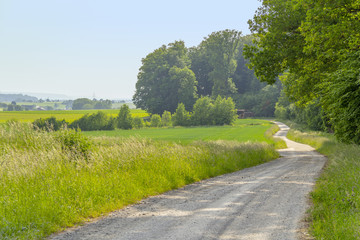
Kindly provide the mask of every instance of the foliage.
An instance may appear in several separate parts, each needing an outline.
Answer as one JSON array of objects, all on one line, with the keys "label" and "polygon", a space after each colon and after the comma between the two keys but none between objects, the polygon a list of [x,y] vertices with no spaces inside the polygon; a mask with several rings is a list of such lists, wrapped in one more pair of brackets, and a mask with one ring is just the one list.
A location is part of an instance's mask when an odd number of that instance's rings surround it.
[{"label": "foliage", "polygon": [[188,68],[190,64],[187,53],[187,49],[183,41],[175,41],[174,43],[170,43],[168,47],[164,45],[146,56],[146,58],[142,59],[142,64],[138,76],[138,80],[136,84],[136,91],[133,97],[133,101],[138,108],[144,109],[151,113],[160,114],[165,110],[172,112],[174,112],[179,102],[187,102],[190,108],[196,97],[196,81],[195,76],[192,71]]},{"label": "foliage", "polygon": [[90,114],[86,114],[80,118],[81,119],[76,120],[69,125],[70,128],[78,129],[78,128],[82,130],[83,131],[106,130],[114,130],[115,128],[115,122],[114,118],[107,116],[104,112],[100,111],[96,113]]},{"label": "foliage", "polygon": [[82,134],[80,130],[68,129],[63,129],[56,133],[55,138],[55,139],[59,141],[62,149],[63,151],[71,153],[72,157],[76,158],[81,157],[88,159],[90,156],[91,149],[93,148],[91,141],[85,136]]},{"label": "foliage", "polygon": [[220,96],[218,96],[215,101],[212,109],[211,114],[212,121],[214,125],[224,125],[224,124],[228,125],[233,124],[237,117],[237,115],[235,109],[235,105],[232,99],[230,98],[223,98]]},{"label": "foliage", "polygon": [[198,99],[195,104],[191,116],[192,125],[212,125],[213,121],[213,105],[212,100],[208,97],[203,97],[199,99]]},{"label": "foliage", "polygon": [[161,127],[162,123],[161,124],[161,119],[160,115],[156,114],[153,114],[151,117],[150,122],[150,126],[153,127]]},{"label": "foliage", "polygon": [[164,111],[161,117],[161,122],[162,126],[170,126],[172,123],[172,117],[170,112],[168,111]]},{"label": "foliage", "polygon": [[235,72],[237,65],[235,58],[238,51],[238,49],[241,33],[235,30],[226,29],[222,31],[214,32],[207,37],[201,44],[206,48],[209,58],[209,63],[212,68],[212,70],[208,75],[210,79],[213,83],[212,96],[229,96],[229,94],[236,92],[236,87],[232,80],[231,75]]},{"label": "foliage", "polygon": [[49,117],[51,118],[41,119],[43,118],[38,119],[33,122],[33,126],[38,129],[40,129],[48,131],[57,131],[69,125],[64,119],[62,120],[56,120],[56,118],[54,117]]},{"label": "foliage", "polygon": [[131,116],[130,110],[128,106],[128,105],[125,104],[121,106],[120,111],[116,120],[117,120],[117,127],[121,129],[131,129],[132,127],[132,120],[133,120]]},{"label": "foliage", "polygon": [[333,127],[336,135],[341,141],[360,144],[360,51],[357,51],[342,63],[337,71],[330,75],[328,82],[324,83],[324,96],[322,99],[323,106],[328,113],[328,116]]},{"label": "foliage", "polygon": [[111,109],[112,103],[110,100],[102,100],[104,99],[99,100],[93,99],[95,100],[91,100],[87,98],[81,98],[74,100],[72,103],[72,108],[73,110],[90,109]]},{"label": "foliage", "polygon": [[183,103],[179,103],[177,108],[172,118],[173,122],[173,126],[187,126],[191,125],[190,119],[190,115],[189,112],[187,112]]},{"label": "foliage", "polygon": [[134,117],[132,123],[133,127],[137,129],[143,128],[144,126],[144,122],[143,118],[139,117]]},{"label": "foliage", "polygon": [[359,66],[358,61],[360,41],[360,3],[356,0],[317,1],[303,0],[286,1],[282,0],[266,0],[258,10],[253,20],[249,21],[251,30],[255,35],[255,45],[245,47],[245,55],[251,62],[250,66],[255,70],[255,74],[259,79],[270,83],[274,82],[279,74],[284,74],[281,78],[285,91],[290,100],[298,106],[305,106],[316,101],[333,126],[335,133],[342,141],[360,143],[356,119],[359,114],[356,110],[358,101],[357,84]]}]

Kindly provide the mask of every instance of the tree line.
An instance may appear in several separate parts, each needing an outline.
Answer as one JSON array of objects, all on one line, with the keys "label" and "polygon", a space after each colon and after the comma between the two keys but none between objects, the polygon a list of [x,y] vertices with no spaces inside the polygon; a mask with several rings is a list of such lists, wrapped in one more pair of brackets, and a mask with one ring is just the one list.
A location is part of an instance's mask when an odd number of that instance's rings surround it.
[{"label": "tree line", "polygon": [[121,106],[119,113],[117,117],[112,117],[101,111],[91,114],[86,114],[80,118],[70,123],[64,120],[58,120],[54,117],[42,119],[38,119],[33,122],[34,128],[49,131],[57,131],[63,128],[79,129],[83,131],[109,130],[120,129],[128,129],[148,127],[186,126],[215,125],[229,125],[233,123],[237,116],[234,103],[231,98],[223,98],[219,96],[216,100],[214,100],[208,97],[202,97],[195,102],[193,112],[188,112],[183,103],[179,104],[174,114],[172,114],[168,111],[165,110],[162,115],[156,114],[152,114],[150,118],[145,120],[139,117],[132,117],[129,107],[125,104]]},{"label": "tree line", "polygon": [[247,109],[254,112],[258,116],[273,116],[275,108],[275,104],[280,93],[281,84],[279,83],[273,86],[266,86],[267,84],[259,82],[255,76],[253,71],[247,68],[247,61],[243,55],[243,49],[246,44],[252,44],[253,36],[242,36],[241,32],[234,30],[223,30],[211,34],[205,38],[198,46],[187,48],[183,41],[176,41],[167,45],[163,45],[142,59],[142,63],[138,75],[138,80],[136,84],[136,91],[133,97],[133,101],[138,108],[144,109],[153,114],[160,114],[166,111],[174,113],[179,103],[183,103],[188,111],[192,111],[196,100],[202,97],[209,97],[215,100],[218,96],[227,97],[231,97],[234,101],[237,108]]},{"label": "tree line", "polygon": [[[274,83],[280,74],[287,100],[279,102],[277,106],[277,113],[285,117],[298,119],[318,127],[325,127],[331,129],[340,140],[347,142],[360,143],[360,14],[360,4],[358,0],[313,1],[309,0],[268,0],[262,2],[262,6],[257,11],[253,19],[249,21],[250,29],[254,35],[254,45],[245,46],[244,53],[256,75],[262,82]],[[313,115],[318,116],[317,121],[311,121]],[[303,111],[297,115],[297,110]]]}]

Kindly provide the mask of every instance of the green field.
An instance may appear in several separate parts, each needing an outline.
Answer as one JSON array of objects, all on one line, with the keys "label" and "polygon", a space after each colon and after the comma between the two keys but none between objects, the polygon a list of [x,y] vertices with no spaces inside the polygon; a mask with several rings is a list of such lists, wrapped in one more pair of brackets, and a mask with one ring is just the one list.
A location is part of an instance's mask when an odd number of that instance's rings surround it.
[{"label": "green field", "polygon": [[124,138],[134,137],[145,138],[156,140],[169,141],[180,143],[188,143],[199,140],[207,141],[212,140],[235,140],[241,142],[251,141],[254,142],[265,142],[270,143],[270,139],[265,137],[264,133],[273,124],[268,121],[255,119],[238,119],[233,126],[217,126],[195,127],[186,127],[188,128],[180,127],[158,128],[148,128],[128,130],[102,131],[83,132],[86,136],[103,137],[101,136]]},{"label": "green field", "polygon": [[[143,198],[181,187],[193,182],[264,163],[280,156],[275,150],[276,144],[265,144],[272,141],[268,136],[275,130],[275,125],[263,120],[238,120],[235,126],[179,128],[159,128],[136,130],[105,132],[78,132],[64,129],[57,132],[36,131],[29,123],[11,122],[0,124],[0,239],[43,239],[52,233],[83,222],[88,218],[97,217],[138,201]],[[113,132],[117,137],[104,136]],[[84,137],[84,133],[98,137]],[[179,144],[175,142],[188,143]]]},{"label": "green field", "polygon": [[[73,122],[73,121],[82,117],[82,115],[95,113],[100,110],[54,110],[55,111],[0,111],[0,123],[4,123],[10,120],[15,120],[21,122],[32,122],[37,119],[42,118],[48,118],[53,116],[60,120],[64,119],[69,122]],[[135,109],[131,109],[131,113],[134,118],[136,116],[141,117],[145,117],[149,115],[143,110]],[[110,110],[101,110],[110,115],[116,117],[120,110],[112,109]]]}]

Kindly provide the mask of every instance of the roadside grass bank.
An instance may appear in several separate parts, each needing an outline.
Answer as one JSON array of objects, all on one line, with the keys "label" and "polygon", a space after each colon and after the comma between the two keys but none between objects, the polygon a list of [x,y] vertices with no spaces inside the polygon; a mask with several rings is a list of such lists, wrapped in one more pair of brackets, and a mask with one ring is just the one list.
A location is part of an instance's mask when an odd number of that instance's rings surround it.
[{"label": "roadside grass bank", "polygon": [[173,142],[157,141],[136,137],[130,137],[126,139],[101,137],[95,141],[74,130],[64,130],[56,132],[34,131],[29,124],[15,123],[0,124],[0,239],[41,239],[55,232],[82,222],[89,218],[100,216],[146,197],[184,186],[186,184],[260,164],[277,158],[278,154],[272,145],[265,143],[257,143],[222,140],[206,141],[200,140],[184,145]]},{"label": "roadside grass bank", "polygon": [[310,211],[310,230],[313,236],[317,239],[360,239],[360,158],[360,146],[358,145],[340,143],[330,134],[315,132],[304,132],[297,130],[291,129],[288,134],[288,138],[295,141],[311,145],[318,151],[328,157],[328,162],[321,176],[317,181],[314,190],[311,194],[313,205]]}]

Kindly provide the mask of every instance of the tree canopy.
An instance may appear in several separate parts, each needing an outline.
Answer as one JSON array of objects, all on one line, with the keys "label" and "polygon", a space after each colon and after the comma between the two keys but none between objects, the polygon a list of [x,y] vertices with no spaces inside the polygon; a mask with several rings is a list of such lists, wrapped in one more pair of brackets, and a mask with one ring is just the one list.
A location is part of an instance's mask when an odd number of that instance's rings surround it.
[{"label": "tree canopy", "polygon": [[[269,104],[266,104],[261,101],[269,102],[269,99],[261,99],[262,89],[267,85],[258,81],[252,70],[248,69],[246,65],[248,62],[244,57],[242,52],[245,44],[251,44],[253,36],[242,36],[240,31],[226,29],[222,31],[214,32],[207,36],[197,47],[186,48],[184,42],[178,41],[162,46],[146,56],[142,61],[142,65],[139,72],[136,87],[136,91],[133,97],[133,101],[138,108],[146,109],[149,113],[159,114],[165,111],[175,112],[179,103],[183,103],[187,111],[192,111],[195,103],[198,98],[203,96],[207,96],[214,100],[219,96],[226,97],[233,97],[237,107],[245,108],[251,111],[256,111],[257,116],[272,116],[274,111],[275,103],[280,91],[274,91]],[[262,100],[253,102],[250,104],[243,103],[250,103],[250,97]]]},{"label": "tree canopy", "polygon": [[360,130],[360,124],[354,125],[360,117],[360,112],[356,111],[354,107],[359,100],[359,67],[357,63],[360,50],[360,2],[355,0],[314,1],[305,0],[264,0],[262,5],[255,14],[253,20],[249,21],[250,28],[255,37],[254,41],[255,45],[245,47],[244,53],[257,77],[262,81],[273,83],[279,75],[282,75],[281,79],[288,98],[299,106],[304,106],[318,102],[328,121],[332,126],[337,136],[344,141],[360,143],[360,139],[355,136]]}]

